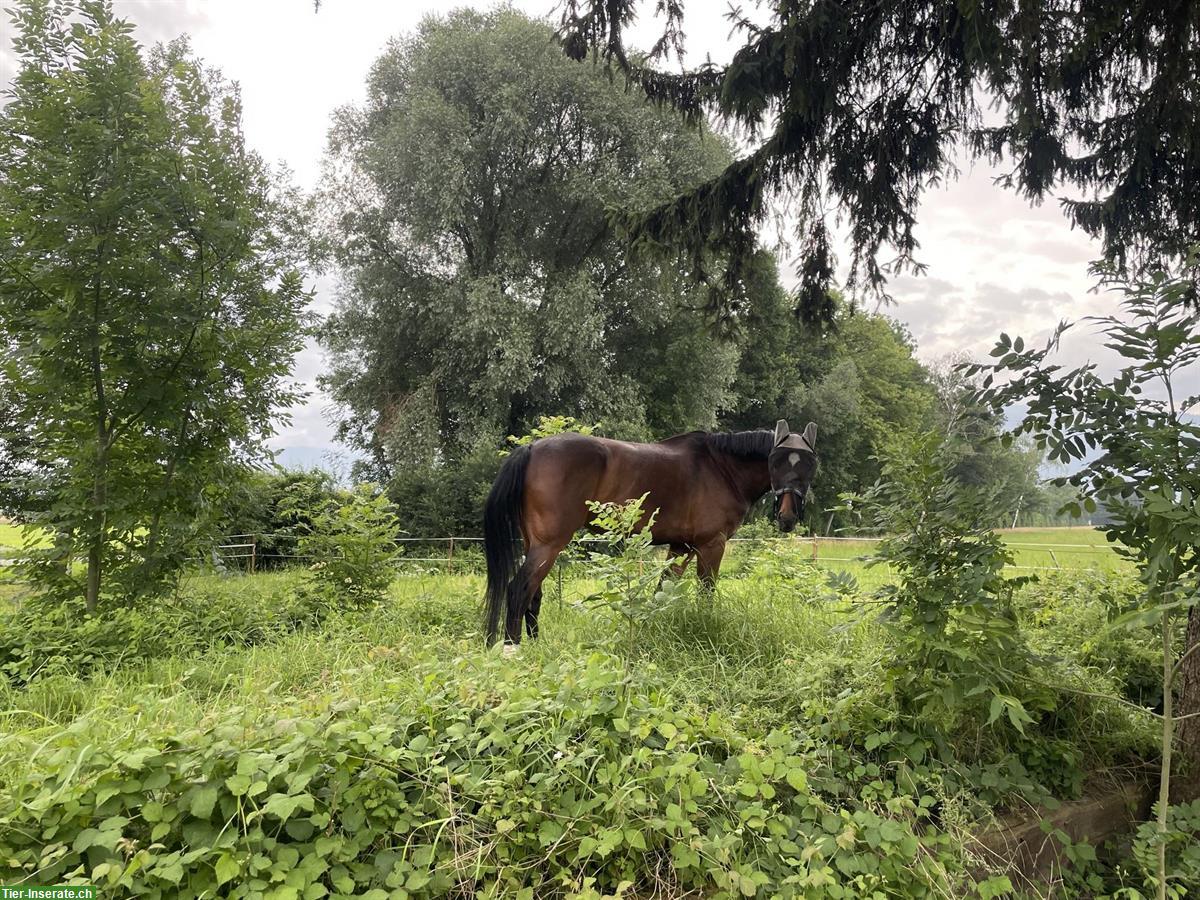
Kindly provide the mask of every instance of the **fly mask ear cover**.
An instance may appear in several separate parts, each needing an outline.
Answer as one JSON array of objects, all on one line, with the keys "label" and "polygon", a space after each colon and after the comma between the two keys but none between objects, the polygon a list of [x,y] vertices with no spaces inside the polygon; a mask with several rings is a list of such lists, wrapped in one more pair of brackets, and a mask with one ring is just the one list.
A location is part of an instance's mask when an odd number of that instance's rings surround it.
[{"label": "fly mask ear cover", "polygon": [[815,454],[816,423],[810,421],[802,434],[791,434],[786,421],[782,419],[777,422],[774,438],[774,449],[790,448],[808,451]]},{"label": "fly mask ear cover", "polygon": [[790,433],[790,429],[786,420],[782,419],[777,421],[774,436],[774,446],[778,447],[787,439]]}]

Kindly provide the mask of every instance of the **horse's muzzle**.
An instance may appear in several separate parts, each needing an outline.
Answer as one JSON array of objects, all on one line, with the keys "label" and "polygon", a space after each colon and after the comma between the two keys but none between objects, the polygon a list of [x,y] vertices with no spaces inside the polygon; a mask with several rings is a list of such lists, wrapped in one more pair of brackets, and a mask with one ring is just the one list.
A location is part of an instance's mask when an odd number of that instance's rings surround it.
[{"label": "horse's muzzle", "polygon": [[[803,516],[804,510],[804,498],[799,490],[792,488],[782,488],[774,491],[774,518],[779,529],[782,533],[790,533]],[[791,509],[786,515],[783,511],[783,498],[789,493],[792,497]]]}]

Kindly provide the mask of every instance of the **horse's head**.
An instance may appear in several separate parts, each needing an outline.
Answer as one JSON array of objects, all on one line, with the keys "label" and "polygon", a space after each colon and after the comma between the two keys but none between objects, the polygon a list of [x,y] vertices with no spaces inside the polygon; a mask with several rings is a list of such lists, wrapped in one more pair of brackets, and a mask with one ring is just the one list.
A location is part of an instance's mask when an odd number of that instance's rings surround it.
[{"label": "horse's head", "polygon": [[805,501],[818,466],[815,451],[816,425],[810,421],[802,434],[791,433],[785,420],[779,420],[776,425],[774,446],[768,457],[768,468],[772,492],[774,496],[774,517],[780,530],[785,533],[792,531],[804,512]]}]

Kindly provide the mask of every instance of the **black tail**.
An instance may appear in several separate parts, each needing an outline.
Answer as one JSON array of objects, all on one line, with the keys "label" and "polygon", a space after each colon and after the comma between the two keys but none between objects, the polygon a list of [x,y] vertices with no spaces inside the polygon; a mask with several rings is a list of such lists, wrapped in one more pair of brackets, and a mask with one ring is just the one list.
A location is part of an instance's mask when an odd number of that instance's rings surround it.
[{"label": "black tail", "polygon": [[519,567],[519,546],[522,539],[521,528],[526,474],[530,457],[530,446],[522,446],[513,451],[501,467],[486,501],[484,513],[484,547],[487,566],[487,576],[485,625],[487,642],[489,646],[495,641],[502,614],[505,610],[509,593],[508,588]]}]

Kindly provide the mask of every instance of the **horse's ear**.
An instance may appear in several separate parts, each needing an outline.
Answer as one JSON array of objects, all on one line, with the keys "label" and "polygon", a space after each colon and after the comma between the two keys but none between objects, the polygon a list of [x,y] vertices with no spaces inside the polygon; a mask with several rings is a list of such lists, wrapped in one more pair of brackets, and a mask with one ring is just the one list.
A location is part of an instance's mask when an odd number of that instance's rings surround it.
[{"label": "horse's ear", "polygon": [[774,438],[774,445],[777,446],[783,442],[790,435],[790,429],[785,419],[779,419],[776,424]]},{"label": "horse's ear", "polygon": [[803,433],[803,437],[810,449],[815,449],[815,442],[817,430],[816,423],[810,421],[807,425]]}]

